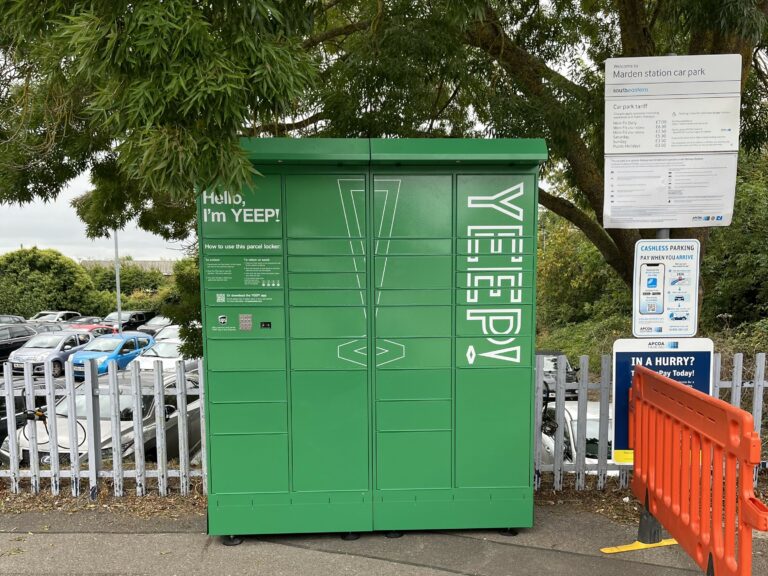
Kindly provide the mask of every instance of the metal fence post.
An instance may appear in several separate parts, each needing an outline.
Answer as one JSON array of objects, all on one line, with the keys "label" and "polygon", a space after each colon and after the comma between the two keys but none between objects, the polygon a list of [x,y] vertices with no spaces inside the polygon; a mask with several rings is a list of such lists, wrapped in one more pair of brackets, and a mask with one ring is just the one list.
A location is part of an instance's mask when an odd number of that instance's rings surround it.
[{"label": "metal fence post", "polygon": [[534,392],[534,429],[533,433],[534,441],[534,489],[539,490],[541,486],[541,478],[542,442],[541,433],[542,435],[543,399],[544,390],[543,381],[543,359],[541,355],[536,355],[535,387]]},{"label": "metal fence post", "polygon": [[78,432],[81,426],[77,419],[76,390],[74,383],[74,376],[73,365],[70,356],[70,360],[65,365],[65,380],[67,399],[68,427],[70,442],[70,446],[69,450],[70,456],[70,482],[72,495],[76,497],[80,495],[80,470],[79,447],[79,436]]},{"label": "metal fence post", "polygon": [[154,361],[154,387],[155,409],[155,421],[156,425],[155,438],[155,442],[157,462],[157,471],[158,489],[161,496],[167,496],[167,461],[165,423],[166,425],[164,394],[164,387],[162,365],[160,360]]},{"label": "metal fence post", "polygon": [[47,409],[47,424],[49,440],[49,452],[51,476],[51,492],[53,496],[58,496],[60,492],[60,468],[58,446],[58,418],[56,412],[55,386],[52,371],[52,362],[46,361],[44,365],[44,371],[46,387]]},{"label": "metal fence post", "polygon": [[143,391],[139,368],[138,364],[133,363],[130,368],[131,385],[133,398],[133,425],[135,472],[136,492],[137,496],[143,496],[146,492],[146,469],[145,456],[144,435],[143,426],[144,422],[143,405]]},{"label": "metal fence post", "polygon": [[[555,411],[557,427],[555,433],[554,458],[554,479],[553,486],[555,490],[562,490],[563,484],[563,468],[565,452],[565,428],[568,424],[565,421],[565,379],[566,371],[565,364],[566,360],[564,355],[559,355],[557,359],[556,384],[556,407]],[[573,450],[573,446],[571,446],[571,453]]]},{"label": "metal fence post", "polygon": [[606,484],[608,449],[609,399],[609,395],[612,379],[612,357],[604,354],[601,358],[600,408],[598,455],[598,473],[597,488],[600,490],[604,489]]},{"label": "metal fence post", "polygon": [[580,367],[578,397],[577,434],[575,454],[577,458],[576,463],[576,490],[584,490],[586,485],[586,472],[585,472],[587,421],[587,397],[589,381],[589,357],[583,354],[580,358]]},{"label": "metal fence post", "polygon": [[37,421],[34,390],[34,385],[32,375],[33,368],[31,362],[24,362],[24,378],[27,424],[27,435],[29,446],[30,485],[31,491],[35,494],[39,493],[40,485],[40,464],[38,448],[37,431]]},{"label": "metal fence post", "polygon": [[187,396],[187,383],[184,360],[178,360],[176,367],[176,376],[178,432],[179,468],[180,494],[184,496],[189,495],[189,450],[188,427]]},{"label": "metal fence post", "polygon": [[88,459],[89,499],[95,500],[98,493],[99,472],[101,467],[101,432],[98,374],[98,366],[95,360],[89,360],[85,362],[86,424]]},{"label": "metal fence post", "polygon": [[9,445],[10,467],[10,484],[12,493],[18,493],[20,477],[19,470],[19,456],[18,443],[16,424],[16,406],[11,365],[8,363],[3,363],[4,387],[4,395],[6,403],[7,423]]},{"label": "metal fence post", "polygon": [[114,492],[115,496],[119,497],[123,495],[122,440],[121,417],[120,391],[118,383],[117,366],[116,361],[110,361],[108,368],[109,396],[110,402],[111,438],[113,466],[113,472]]},{"label": "metal fence post", "polygon": [[733,360],[732,382],[731,395],[731,405],[740,408],[741,406],[742,386],[743,370],[743,353],[735,353]]},{"label": "metal fence post", "polygon": [[208,494],[208,472],[207,449],[206,426],[206,405],[204,361],[201,357],[197,362],[198,371],[199,387],[200,415],[201,445],[202,484],[203,488],[203,494]]}]

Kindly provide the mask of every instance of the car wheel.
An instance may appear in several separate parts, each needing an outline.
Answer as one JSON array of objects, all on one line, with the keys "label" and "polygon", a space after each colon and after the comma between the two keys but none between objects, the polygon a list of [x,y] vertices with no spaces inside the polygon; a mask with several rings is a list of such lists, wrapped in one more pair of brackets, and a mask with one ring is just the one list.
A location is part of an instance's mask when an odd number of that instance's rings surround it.
[{"label": "car wheel", "polygon": [[58,378],[62,376],[63,374],[63,367],[61,363],[59,362],[53,362],[52,365],[52,374],[54,378]]}]

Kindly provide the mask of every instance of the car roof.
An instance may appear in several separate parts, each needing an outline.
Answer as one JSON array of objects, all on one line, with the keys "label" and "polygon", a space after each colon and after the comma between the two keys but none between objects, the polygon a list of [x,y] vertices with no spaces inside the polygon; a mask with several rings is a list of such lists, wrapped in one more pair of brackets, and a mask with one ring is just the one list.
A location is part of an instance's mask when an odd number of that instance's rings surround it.
[{"label": "car roof", "polygon": [[[123,314],[146,313],[150,312],[147,310],[121,310],[120,313]],[[117,313],[117,310],[115,310],[111,313]]]},{"label": "car roof", "polygon": [[69,330],[52,331],[44,332],[37,335],[51,335],[56,336],[63,337],[80,334],[87,333],[87,332],[80,330],[73,330],[67,329]]},{"label": "car roof", "polygon": [[148,334],[143,332],[137,331],[123,331],[122,334],[116,332],[111,334],[107,334],[97,337],[100,338],[119,338],[124,337],[122,338],[135,337],[144,337],[153,338]]}]

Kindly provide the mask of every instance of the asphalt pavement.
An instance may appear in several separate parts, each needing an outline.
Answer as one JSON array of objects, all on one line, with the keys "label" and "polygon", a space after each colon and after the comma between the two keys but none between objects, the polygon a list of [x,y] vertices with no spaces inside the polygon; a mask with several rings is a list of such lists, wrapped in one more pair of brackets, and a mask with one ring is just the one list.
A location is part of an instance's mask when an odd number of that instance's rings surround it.
[{"label": "asphalt pavement", "polygon": [[[633,542],[637,529],[567,505],[537,506],[535,527],[510,537],[493,531],[406,532],[401,538],[391,539],[380,533],[364,534],[356,541],[342,541],[337,534],[247,537],[240,546],[228,547],[205,534],[205,518],[197,515],[143,519],[105,511],[21,513],[0,515],[0,574],[27,575],[204,575],[335,576],[348,574],[379,576],[485,576],[530,575],[609,576],[701,574],[697,567],[678,546],[607,556],[600,553],[599,548]],[[755,539],[753,574],[768,574],[768,538]]]}]

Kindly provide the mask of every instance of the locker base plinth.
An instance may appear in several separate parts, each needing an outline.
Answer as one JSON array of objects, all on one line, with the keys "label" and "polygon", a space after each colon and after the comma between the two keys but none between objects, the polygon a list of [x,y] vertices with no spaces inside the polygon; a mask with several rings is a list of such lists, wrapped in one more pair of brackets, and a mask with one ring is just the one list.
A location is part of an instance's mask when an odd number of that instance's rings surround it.
[{"label": "locker base plinth", "polygon": [[482,499],[476,491],[462,499],[462,490],[448,491],[445,499],[430,498],[409,493],[380,495],[374,498],[369,494],[359,494],[356,500],[337,501],[325,495],[324,502],[297,502],[295,498],[271,496],[271,503],[265,495],[213,495],[209,496],[208,533],[213,536],[313,533],[348,533],[382,532],[388,537],[399,537],[404,531],[430,530],[495,529],[506,535],[514,535],[516,528],[530,528],[533,524],[533,497],[530,488],[507,489],[506,498],[492,497],[488,494]]}]

